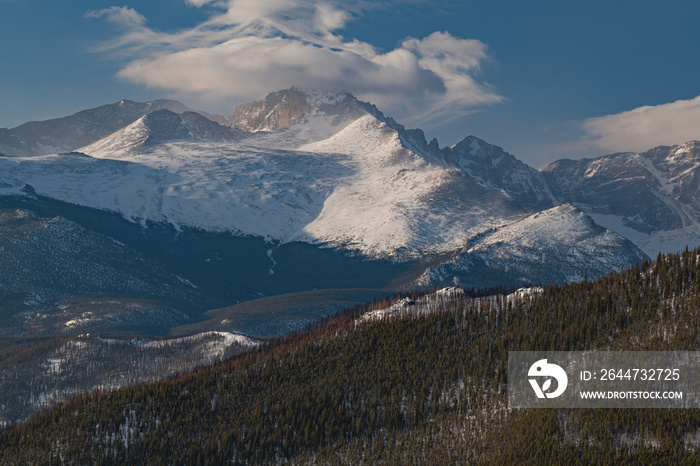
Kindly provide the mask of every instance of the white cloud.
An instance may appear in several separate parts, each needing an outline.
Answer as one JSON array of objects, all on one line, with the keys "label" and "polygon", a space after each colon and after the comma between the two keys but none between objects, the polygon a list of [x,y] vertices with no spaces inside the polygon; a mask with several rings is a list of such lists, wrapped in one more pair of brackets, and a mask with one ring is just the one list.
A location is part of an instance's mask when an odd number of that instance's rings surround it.
[{"label": "white cloud", "polygon": [[114,6],[112,7],[100,10],[91,10],[86,13],[84,17],[93,19],[100,18],[105,18],[109,21],[118,24],[129,27],[142,26],[147,22],[146,18],[135,10],[127,7],[118,7]]},{"label": "white cloud", "polygon": [[502,102],[503,98],[488,84],[477,82],[476,77],[480,72],[481,63],[489,60],[486,45],[478,40],[457,38],[445,32],[435,32],[422,40],[410,38],[404,41],[401,47],[416,54],[419,58],[418,62],[421,67],[432,72],[443,81],[446,91],[443,95],[423,112],[416,117],[417,120],[427,123],[449,119],[454,119],[464,114],[472,112],[475,107]]},{"label": "white cloud", "polygon": [[654,106],[645,106],[621,113],[588,119],[581,123],[581,127],[587,135],[577,145],[584,147],[592,147],[609,152],[624,151],[643,151],[661,145],[670,145],[679,144],[695,139],[700,139],[700,96],[689,100],[680,100],[670,103]]},{"label": "white cloud", "polygon": [[335,9],[328,5],[320,4],[316,6],[315,18],[314,19],[317,30],[333,31],[341,28],[351,19],[351,15],[346,11]]},{"label": "white cloud", "polygon": [[233,24],[251,22],[268,18],[273,18],[292,10],[296,8],[302,8],[301,4],[295,0],[267,0],[263,1],[257,0],[229,0],[228,7],[226,13],[220,18]]},{"label": "white cloud", "polygon": [[198,7],[198,8],[208,4],[212,3],[217,0],[186,0],[186,3],[193,6]]},{"label": "white cloud", "polygon": [[[92,17],[104,16],[113,21],[130,16],[136,26],[103,49],[133,57],[119,72],[120,78],[149,87],[167,89],[180,94],[209,98],[239,98],[260,97],[268,92],[294,86],[325,89],[344,89],[379,105],[410,110],[415,123],[468,113],[480,106],[496,103],[504,100],[492,87],[478,80],[481,64],[489,60],[486,45],[477,40],[454,37],[446,32],[436,32],[423,39],[407,38],[393,50],[384,52],[365,42],[346,38],[337,33],[350,21],[360,16],[366,9],[362,0],[340,2],[328,0],[231,0],[211,4],[213,14],[209,20],[191,29],[168,34],[155,31],[143,26],[145,18],[139,23],[134,10],[116,7],[91,13]],[[201,6],[212,2],[207,0],[186,0],[190,5]]]},{"label": "white cloud", "polygon": [[229,96],[259,94],[295,85],[312,88],[348,89],[358,93],[378,93],[397,98],[444,91],[443,83],[438,76],[419,66],[417,58],[408,51],[398,50],[369,58],[344,50],[337,51],[293,40],[247,36],[230,40],[222,44],[200,49],[190,49],[133,62],[119,72],[119,76],[139,84],[206,95],[212,97],[219,95]]}]

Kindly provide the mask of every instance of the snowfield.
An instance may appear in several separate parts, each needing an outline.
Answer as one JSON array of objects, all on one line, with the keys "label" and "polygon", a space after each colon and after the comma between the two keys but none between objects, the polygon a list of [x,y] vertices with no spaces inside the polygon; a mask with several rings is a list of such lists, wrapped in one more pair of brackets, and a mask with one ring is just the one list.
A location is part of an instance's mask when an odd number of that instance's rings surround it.
[{"label": "snowfield", "polygon": [[[369,113],[356,119],[328,138],[304,145],[292,136],[289,149],[254,146],[268,141],[264,134],[215,142],[205,142],[213,131],[195,118],[174,120],[174,113],[163,110],[146,116],[110,136],[73,153],[33,157],[0,157],[0,194],[23,194],[24,185],[30,185],[36,194],[72,203],[117,212],[132,222],[164,222],[211,231],[229,231],[234,234],[260,236],[276,243],[302,241],[344,247],[369,257],[408,259],[432,253],[442,253],[460,248],[467,236],[523,213],[504,193],[479,186],[457,168],[439,165],[403,146],[399,132]],[[306,120],[285,130],[288,135],[302,133],[304,138],[322,131],[304,131]],[[493,208],[486,209],[471,196],[475,189],[481,197],[488,194]],[[163,131],[185,136],[188,141],[161,141]],[[315,115],[311,120],[316,127],[330,128],[332,123],[319,124],[323,116]]]},{"label": "snowfield", "polygon": [[235,344],[243,348],[253,348],[261,344],[262,342],[244,335],[218,331],[210,331],[190,336],[157,340],[150,340],[144,339],[136,340],[132,340],[131,343],[140,348],[146,349],[153,348],[161,348],[171,346],[196,347],[200,353],[200,357],[203,361],[210,362],[214,361],[223,357],[226,349]]},{"label": "snowfield", "polygon": [[[491,259],[541,260],[536,250],[580,234],[565,210],[546,210],[567,201],[619,233],[637,232],[631,239],[654,253],[663,243],[681,244],[685,237],[699,238],[700,205],[676,202],[682,186],[695,186],[694,175],[700,164],[695,145],[682,146],[669,155],[618,154],[593,161],[559,161],[540,173],[501,149],[471,136],[452,146],[440,149],[435,139],[428,145],[421,130],[407,130],[372,106],[344,93],[292,89],[270,94],[265,100],[244,105],[226,120],[235,127],[222,126],[193,111],[174,112],[162,106],[112,133],[71,153],[26,157],[0,157],[0,195],[40,195],[79,205],[116,212],[128,220],[145,225],[150,221],[209,231],[261,237],[275,245],[298,241],[347,250],[367,258],[407,261],[419,258],[432,259],[463,250],[468,239],[498,228],[481,247],[502,250]],[[608,261],[603,254],[619,242],[617,237],[596,234],[574,247],[574,252],[554,248],[572,261],[597,261],[614,268],[636,254],[627,252]],[[639,210],[637,205],[657,198],[669,205],[663,213],[654,205],[639,215],[627,217],[607,212],[612,201],[604,195],[615,196],[618,181],[634,193],[641,179],[647,180],[653,193],[630,203],[629,211]],[[526,235],[530,220],[515,224],[534,212],[542,212],[549,223],[538,221],[535,231],[553,230],[550,235]],[[573,194],[590,191],[593,198],[601,188],[604,192],[598,207],[586,205],[590,196],[579,199]],[[667,220],[678,223],[651,232],[642,230],[654,222],[662,224]],[[620,179],[608,180],[621,165]]]}]

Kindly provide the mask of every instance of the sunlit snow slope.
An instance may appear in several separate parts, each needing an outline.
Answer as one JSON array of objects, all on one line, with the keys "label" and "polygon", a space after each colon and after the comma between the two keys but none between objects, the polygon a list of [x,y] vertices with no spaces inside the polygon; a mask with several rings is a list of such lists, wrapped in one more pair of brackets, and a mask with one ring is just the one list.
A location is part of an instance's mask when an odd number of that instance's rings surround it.
[{"label": "sunlit snow slope", "polygon": [[[260,236],[276,242],[300,241],[326,243],[358,251],[366,256],[408,259],[433,253],[442,253],[460,248],[465,238],[482,230],[522,216],[526,211],[501,190],[482,185],[460,167],[436,163],[431,157],[409,150],[404,143],[405,135],[374,109],[344,96],[312,94],[315,111],[282,130],[286,134],[244,133],[216,124],[193,112],[178,114],[165,110],[150,113],[115,133],[74,153],[28,158],[0,157],[0,193],[17,192],[28,183],[38,194],[76,204],[119,212],[127,219],[143,223],[147,220],[190,226],[206,230]],[[326,135],[332,127],[338,131],[328,138],[304,144],[314,134]],[[272,149],[267,144],[274,138],[280,148]]]},{"label": "sunlit snow slope", "polygon": [[[407,130],[369,103],[361,102],[348,93],[291,89],[270,94],[263,100],[242,105],[222,125],[194,112],[175,113],[165,108],[150,112],[110,135],[71,153],[33,157],[0,157],[0,195],[33,193],[70,203],[116,212],[129,220],[145,225],[150,221],[203,230],[261,237],[277,245],[298,241],[352,251],[368,258],[389,258],[393,260],[436,259],[463,249],[467,239],[490,229],[513,223],[558,203],[543,175],[499,148],[473,137],[441,150],[436,140],[427,143],[421,130]],[[591,261],[605,263],[595,245],[588,248]]]},{"label": "sunlit snow slope", "polygon": [[463,251],[452,260],[427,271],[419,282],[426,284],[454,284],[467,287],[485,287],[500,280],[505,283],[527,283],[535,277],[542,284],[580,281],[586,277],[597,277],[641,261],[647,257],[632,242],[594,223],[591,218],[570,204],[565,204],[534,214],[523,219],[482,233],[470,239]]}]

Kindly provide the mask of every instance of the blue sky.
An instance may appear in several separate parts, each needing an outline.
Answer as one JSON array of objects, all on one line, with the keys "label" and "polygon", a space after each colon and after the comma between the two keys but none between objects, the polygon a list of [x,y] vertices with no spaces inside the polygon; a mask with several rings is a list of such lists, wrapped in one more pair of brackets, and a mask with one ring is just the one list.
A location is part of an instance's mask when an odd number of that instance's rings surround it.
[{"label": "blue sky", "polygon": [[419,127],[446,146],[472,134],[502,147],[537,168],[557,158],[591,156],[700,139],[700,38],[696,24],[700,16],[700,1],[565,1],[442,1],[398,0],[385,2],[272,0],[154,0],[147,2],[0,0],[0,61],[0,127],[14,127],[26,121],[56,117],[126,98],[140,101],[173,97],[192,107],[228,115],[237,104],[289,86],[346,88],[410,127]]}]

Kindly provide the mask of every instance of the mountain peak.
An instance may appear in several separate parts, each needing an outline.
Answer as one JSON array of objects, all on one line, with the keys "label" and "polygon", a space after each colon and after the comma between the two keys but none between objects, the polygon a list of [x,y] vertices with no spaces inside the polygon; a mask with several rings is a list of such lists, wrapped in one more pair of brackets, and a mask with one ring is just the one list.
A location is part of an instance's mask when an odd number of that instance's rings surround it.
[{"label": "mountain peak", "polygon": [[240,139],[240,131],[222,126],[195,112],[189,111],[182,113],[176,113],[167,109],[160,109],[146,114],[133,123],[107,137],[81,149],[82,152],[99,157],[110,157],[127,152],[131,152],[137,148],[150,144],[181,141],[195,142],[200,141],[214,142],[221,141],[232,141]]},{"label": "mountain peak", "polygon": [[151,112],[140,119],[141,124],[147,127],[149,135],[148,138],[149,142],[173,141],[177,140],[196,141],[211,141],[226,140],[232,137],[232,130],[222,126],[195,112],[189,111],[179,113],[166,109]]},{"label": "mountain peak", "polygon": [[645,157],[650,159],[655,163],[666,163],[675,164],[687,162],[694,162],[700,159],[700,141],[692,140],[679,145],[669,146],[658,146],[642,154]]},{"label": "mountain peak", "polygon": [[276,131],[290,126],[298,122],[306,115],[321,114],[330,117],[335,117],[338,121],[358,118],[366,113],[373,113],[366,103],[361,102],[348,92],[340,91],[327,91],[293,88],[270,93],[263,100],[242,104],[236,107],[232,115],[227,118],[227,122],[232,127],[251,132],[268,131]]},{"label": "mountain peak", "polygon": [[648,258],[640,249],[627,239],[598,225],[587,215],[568,202],[533,214],[501,227],[489,229],[469,239],[465,248],[451,260],[428,270],[421,278],[420,283],[435,286],[454,284],[465,287],[478,287],[493,286],[494,281],[506,286],[522,286],[534,283],[544,285],[555,283],[581,281],[586,275],[590,278],[598,277]]},{"label": "mountain peak", "polygon": [[524,208],[530,211],[535,211],[551,207],[554,199],[550,192],[544,179],[541,174],[498,146],[492,145],[474,136],[469,136],[451,147],[442,150],[448,162],[464,171],[478,183],[483,186],[503,190]]},{"label": "mountain peak", "polygon": [[192,111],[182,103],[172,100],[155,100],[147,102],[139,102],[123,99],[120,101],[81,111],[69,116],[49,120],[28,122],[12,129],[0,131],[0,152],[10,156],[33,156],[74,151],[79,148],[93,143],[129,125],[150,112],[161,110],[169,110],[176,113]]},{"label": "mountain peak", "polygon": [[452,151],[470,159],[482,159],[498,164],[503,157],[515,159],[515,157],[504,151],[501,147],[490,144],[475,136],[471,135],[466,137],[457,143],[450,147]]}]

